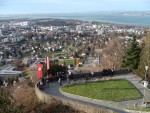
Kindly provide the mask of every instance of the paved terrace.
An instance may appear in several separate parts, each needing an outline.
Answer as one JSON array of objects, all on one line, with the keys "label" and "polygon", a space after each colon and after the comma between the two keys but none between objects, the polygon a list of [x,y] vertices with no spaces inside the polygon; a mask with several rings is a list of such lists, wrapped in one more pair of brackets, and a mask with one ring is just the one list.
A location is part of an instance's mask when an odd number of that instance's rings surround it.
[{"label": "paved terrace", "polygon": [[[138,103],[138,106],[141,107],[142,105],[143,99],[134,100],[126,101],[119,102],[107,101],[92,99],[84,97],[74,95],[66,93],[61,92],[60,89],[59,83],[56,81],[57,82],[49,83],[49,88],[44,89],[44,92],[48,93],[52,95],[57,96],[61,98],[75,100],[73,101],[78,101],[82,103],[88,104],[98,107],[108,109],[121,113],[128,113],[123,109],[126,108],[133,108],[135,103]],[[144,88],[139,82],[141,79],[140,78],[133,74],[125,74],[123,75],[115,76],[114,79],[126,79],[130,81],[143,95],[144,93]],[[145,100],[150,102],[150,90],[146,89],[145,90]],[[74,83],[85,82],[85,80],[83,79],[79,80],[74,81]],[[63,81],[62,84],[65,85],[67,84],[67,81]]]},{"label": "paved terrace", "polygon": [[3,78],[7,78],[16,77],[20,75],[21,73],[22,75],[22,71],[17,71],[13,70],[16,68],[13,66],[8,66],[10,65],[6,66],[2,69],[0,71],[0,77]]}]

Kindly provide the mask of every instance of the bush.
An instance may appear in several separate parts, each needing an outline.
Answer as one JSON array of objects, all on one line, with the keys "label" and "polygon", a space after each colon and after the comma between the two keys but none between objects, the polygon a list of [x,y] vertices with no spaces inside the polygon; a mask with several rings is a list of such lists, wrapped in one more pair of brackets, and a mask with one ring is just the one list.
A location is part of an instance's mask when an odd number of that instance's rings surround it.
[{"label": "bush", "polygon": [[53,74],[51,75],[56,75],[58,71],[59,72],[64,72],[65,75],[67,72],[67,68],[63,66],[55,64],[54,64],[52,65],[51,66],[49,70],[49,73]]},{"label": "bush", "polygon": [[68,106],[66,106],[60,103],[51,104],[47,104],[39,101],[37,97],[36,96],[34,89],[35,88],[30,86],[30,82],[28,83],[29,82],[22,84],[21,84],[19,88],[15,88],[13,91],[13,96],[15,103],[16,108],[20,108],[21,105],[21,112],[19,113],[25,113],[29,112],[38,113],[79,113],[79,111],[77,111],[72,108]]},{"label": "bush", "polygon": [[5,88],[1,88],[0,91],[0,113],[13,113],[11,112],[16,113],[20,113],[22,111],[23,107],[22,105],[15,107],[14,105],[14,101],[12,95],[10,95],[10,91],[9,90]]}]

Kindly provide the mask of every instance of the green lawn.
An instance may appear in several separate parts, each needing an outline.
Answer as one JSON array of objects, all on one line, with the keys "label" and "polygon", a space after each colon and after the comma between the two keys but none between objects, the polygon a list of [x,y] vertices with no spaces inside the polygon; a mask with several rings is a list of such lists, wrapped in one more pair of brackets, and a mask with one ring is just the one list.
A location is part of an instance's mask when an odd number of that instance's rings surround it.
[{"label": "green lawn", "polygon": [[55,52],[49,51],[51,52],[44,52],[42,53],[42,57],[50,56],[50,57],[54,56],[53,57],[55,56],[56,58],[57,54],[59,56],[66,54],[64,52],[60,51],[53,51]]},{"label": "green lawn", "polygon": [[64,63],[64,60],[67,66],[71,64],[74,65],[74,59],[59,59],[59,61],[61,64]]},{"label": "green lawn", "polygon": [[142,96],[138,91],[131,83],[126,80],[111,80],[107,81],[103,81],[93,82],[87,83],[75,84],[64,86],[61,89],[62,91],[77,95],[78,95],[95,99],[103,100],[114,101],[115,101],[132,100],[140,98]]},{"label": "green lawn", "polygon": [[72,60],[65,60],[66,64],[66,65],[70,65],[70,64],[74,65],[74,59],[70,59]]}]

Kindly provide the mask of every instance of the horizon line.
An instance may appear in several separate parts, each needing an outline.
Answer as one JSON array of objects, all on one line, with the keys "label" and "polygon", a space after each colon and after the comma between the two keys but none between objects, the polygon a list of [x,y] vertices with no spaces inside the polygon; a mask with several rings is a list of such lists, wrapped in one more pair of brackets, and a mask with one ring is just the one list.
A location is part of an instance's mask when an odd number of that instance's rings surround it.
[{"label": "horizon line", "polygon": [[115,13],[128,12],[140,12],[138,13],[143,12],[149,12],[150,14],[150,11],[92,11],[86,12],[88,11],[84,12],[44,12],[36,13],[38,12],[32,13],[12,13],[0,14],[1,15],[24,15],[37,14],[72,14],[70,13],[76,14],[89,13],[100,13],[105,12],[109,13],[113,13],[117,12]]}]

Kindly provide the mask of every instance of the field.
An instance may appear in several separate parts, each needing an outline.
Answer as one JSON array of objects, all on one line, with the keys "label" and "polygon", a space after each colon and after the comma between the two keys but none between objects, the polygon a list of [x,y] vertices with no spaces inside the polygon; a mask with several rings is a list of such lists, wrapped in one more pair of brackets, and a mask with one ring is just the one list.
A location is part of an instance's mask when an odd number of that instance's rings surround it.
[{"label": "field", "polygon": [[82,96],[94,99],[104,100],[111,101],[119,101],[130,100],[134,100],[138,99],[142,96],[139,92],[131,83],[126,80],[111,80],[107,81],[103,81],[84,83],[79,84],[75,84],[64,86],[60,89],[65,92],[67,92],[73,94]]}]

